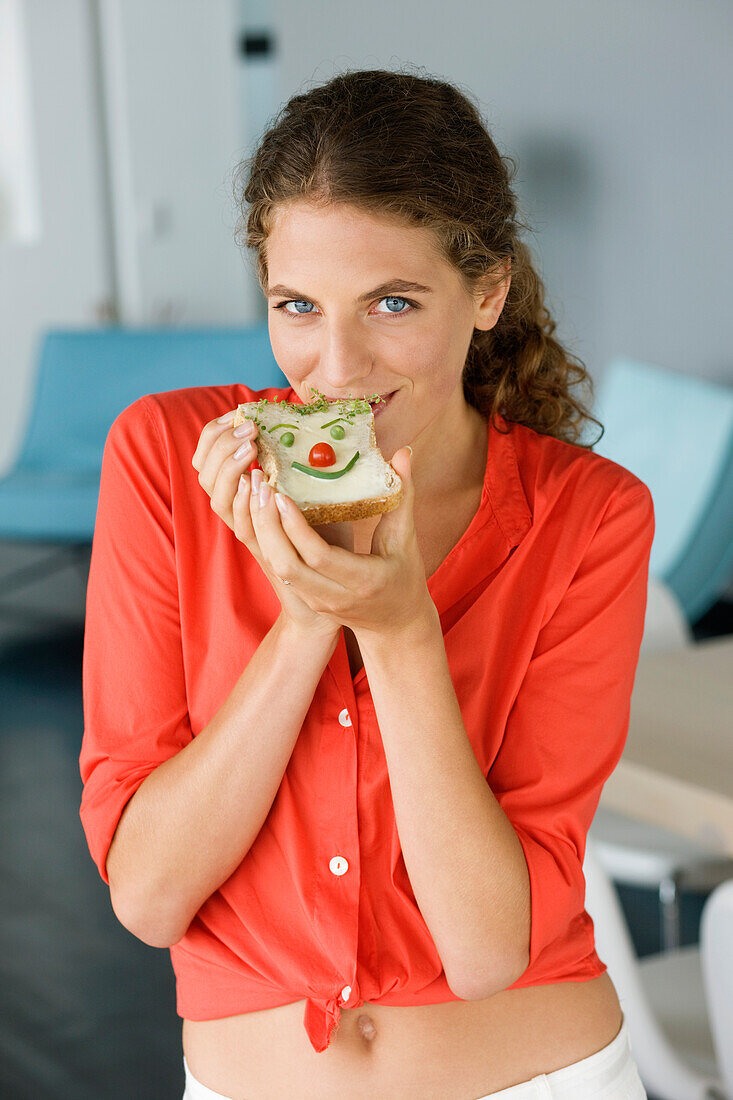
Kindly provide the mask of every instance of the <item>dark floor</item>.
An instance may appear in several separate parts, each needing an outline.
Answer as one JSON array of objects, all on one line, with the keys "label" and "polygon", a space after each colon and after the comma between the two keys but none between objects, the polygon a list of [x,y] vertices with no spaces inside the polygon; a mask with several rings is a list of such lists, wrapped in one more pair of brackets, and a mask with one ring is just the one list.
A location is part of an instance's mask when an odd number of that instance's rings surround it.
[{"label": "dark floor", "polygon": [[[0,897],[0,1096],[9,1100],[179,1100],[183,1092],[181,1025],[175,1011],[175,986],[168,952],[143,945],[119,924],[111,908],[108,892],[89,856],[78,814],[81,791],[78,762],[83,723],[81,689],[82,627],[76,626],[29,640],[17,639],[0,646]],[[639,955],[659,950],[657,903],[653,891],[620,889],[620,895]],[[682,943],[697,943],[703,896],[682,897]],[[733,631],[732,604],[718,608],[698,626],[697,637]]]},{"label": "dark floor", "polygon": [[15,645],[0,656],[0,895],[0,1096],[17,1100],[125,1100],[132,1097],[180,1100],[184,1086],[179,1019],[176,1014],[174,981],[167,950],[152,949],[127,932],[112,912],[108,890],[91,861],[78,814],[81,792],[78,759],[83,726],[80,675],[83,635],[80,630]]}]

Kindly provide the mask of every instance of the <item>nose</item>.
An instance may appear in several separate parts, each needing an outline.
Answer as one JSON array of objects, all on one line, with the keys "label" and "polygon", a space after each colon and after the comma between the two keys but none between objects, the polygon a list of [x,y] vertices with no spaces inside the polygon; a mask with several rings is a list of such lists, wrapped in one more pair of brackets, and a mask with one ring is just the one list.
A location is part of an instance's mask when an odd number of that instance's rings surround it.
[{"label": "nose", "polygon": [[373,367],[373,358],[365,339],[364,333],[346,323],[332,324],[325,335],[320,358],[321,374],[333,392],[348,392],[353,388],[365,389]]}]

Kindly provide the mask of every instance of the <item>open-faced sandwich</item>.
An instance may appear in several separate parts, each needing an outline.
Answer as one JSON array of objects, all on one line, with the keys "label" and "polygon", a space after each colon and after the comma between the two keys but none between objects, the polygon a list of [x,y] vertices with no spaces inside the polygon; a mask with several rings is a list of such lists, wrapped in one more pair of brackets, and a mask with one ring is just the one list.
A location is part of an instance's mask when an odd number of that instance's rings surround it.
[{"label": "open-faced sandwich", "polygon": [[264,400],[239,405],[232,423],[234,428],[248,418],[257,425],[257,462],[273,492],[282,492],[295,502],[311,526],[366,518],[388,512],[399,506],[403,491],[401,478],[382,455],[376,441],[373,410],[370,403],[384,400],[377,395],[372,398],[341,399],[331,402],[316,390],[317,398],[307,405]]}]

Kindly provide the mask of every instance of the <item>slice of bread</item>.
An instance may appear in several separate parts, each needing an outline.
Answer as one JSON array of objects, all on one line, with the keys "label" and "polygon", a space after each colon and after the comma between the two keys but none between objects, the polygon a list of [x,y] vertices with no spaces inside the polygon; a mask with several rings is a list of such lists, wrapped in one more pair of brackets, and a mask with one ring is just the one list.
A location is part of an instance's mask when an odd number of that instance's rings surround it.
[{"label": "slice of bread", "polygon": [[[233,428],[248,418],[257,425],[257,460],[270,487],[290,497],[298,506],[310,526],[361,519],[385,513],[399,507],[403,491],[401,478],[382,455],[376,441],[373,412],[367,399],[353,399],[330,402],[321,395],[309,405],[299,405],[283,401],[269,402],[265,399],[239,405],[232,423]],[[316,443],[328,444],[332,450],[334,461],[328,465],[315,465],[311,460],[311,451]]]}]

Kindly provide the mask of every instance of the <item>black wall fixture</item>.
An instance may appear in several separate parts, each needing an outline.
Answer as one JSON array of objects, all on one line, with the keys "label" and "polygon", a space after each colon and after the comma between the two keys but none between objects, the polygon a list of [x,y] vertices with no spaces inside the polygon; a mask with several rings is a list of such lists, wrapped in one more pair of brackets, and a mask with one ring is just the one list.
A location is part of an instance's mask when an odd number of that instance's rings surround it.
[{"label": "black wall fixture", "polygon": [[240,55],[247,58],[272,56],[275,51],[275,41],[272,32],[265,30],[258,30],[243,33],[240,37],[239,44]]}]

